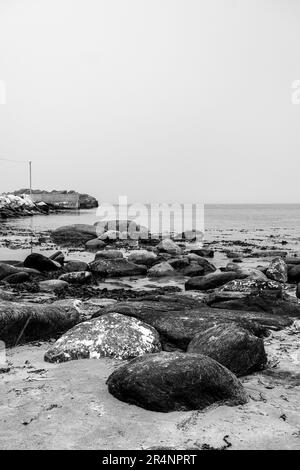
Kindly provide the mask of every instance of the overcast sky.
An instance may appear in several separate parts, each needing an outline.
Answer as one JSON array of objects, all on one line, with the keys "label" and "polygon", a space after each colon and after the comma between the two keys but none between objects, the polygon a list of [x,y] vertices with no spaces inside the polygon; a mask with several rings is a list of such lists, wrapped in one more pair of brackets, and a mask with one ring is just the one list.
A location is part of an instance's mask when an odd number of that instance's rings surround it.
[{"label": "overcast sky", "polygon": [[[7,103],[0,106],[0,158],[33,160],[33,188],[52,189],[73,189],[97,196],[99,200],[116,202],[119,195],[127,195],[131,201],[144,202],[172,201],[217,203],[226,202],[300,202],[300,105],[291,105],[291,84],[300,77],[300,0],[0,0],[0,79],[5,81],[7,89]],[[0,192],[28,186],[27,165],[0,161]]]}]

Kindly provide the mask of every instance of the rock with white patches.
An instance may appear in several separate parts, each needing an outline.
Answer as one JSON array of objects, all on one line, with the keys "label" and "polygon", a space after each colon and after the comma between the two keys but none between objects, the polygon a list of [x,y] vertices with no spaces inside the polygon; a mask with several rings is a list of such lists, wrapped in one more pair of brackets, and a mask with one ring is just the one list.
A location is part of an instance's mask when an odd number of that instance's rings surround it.
[{"label": "rock with white patches", "polygon": [[62,336],[45,354],[45,360],[49,362],[64,362],[72,360],[88,358],[113,357],[119,359],[129,359],[146,354],[162,351],[158,333],[155,329],[139,320],[116,313],[110,313],[95,319],[81,323],[77,325]]}]

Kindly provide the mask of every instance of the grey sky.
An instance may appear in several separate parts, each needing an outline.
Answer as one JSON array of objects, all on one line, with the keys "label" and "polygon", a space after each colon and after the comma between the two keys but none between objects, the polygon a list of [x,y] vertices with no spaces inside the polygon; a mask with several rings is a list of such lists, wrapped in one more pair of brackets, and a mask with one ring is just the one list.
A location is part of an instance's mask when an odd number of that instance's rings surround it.
[{"label": "grey sky", "polygon": [[[300,78],[300,2],[295,0],[16,0],[0,0],[0,78],[7,84],[7,105],[0,105],[0,158],[33,159],[34,187],[48,189],[74,189],[93,194],[103,201],[116,201],[119,194],[125,194],[131,201],[232,202],[300,202],[299,180],[300,170],[300,105],[291,105],[291,83]],[[27,169],[25,165],[0,162],[0,192],[28,186]]]}]

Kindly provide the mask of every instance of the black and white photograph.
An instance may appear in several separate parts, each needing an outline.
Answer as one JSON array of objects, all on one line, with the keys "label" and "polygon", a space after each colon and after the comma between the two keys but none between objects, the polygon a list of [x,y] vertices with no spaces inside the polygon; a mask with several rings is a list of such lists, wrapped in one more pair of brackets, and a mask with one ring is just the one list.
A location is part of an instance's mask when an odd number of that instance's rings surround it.
[{"label": "black and white photograph", "polygon": [[115,465],[133,469],[145,465],[202,466],[204,455],[237,455],[229,451],[300,451],[300,0],[0,0],[0,451],[46,451],[49,457],[63,450],[74,456],[84,455],[85,466],[92,455],[97,466]]}]

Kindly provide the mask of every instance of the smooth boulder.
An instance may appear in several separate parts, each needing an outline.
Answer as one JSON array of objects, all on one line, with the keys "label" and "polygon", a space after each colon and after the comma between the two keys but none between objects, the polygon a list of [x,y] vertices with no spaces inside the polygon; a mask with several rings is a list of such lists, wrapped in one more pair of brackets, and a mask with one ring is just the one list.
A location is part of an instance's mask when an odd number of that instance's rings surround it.
[{"label": "smooth boulder", "polygon": [[8,346],[31,341],[44,339],[55,336],[59,333],[63,333],[75,325],[79,320],[79,312],[71,305],[63,306],[55,302],[51,304],[34,304],[9,301],[0,301],[0,340],[4,341]]},{"label": "smooth boulder", "polygon": [[247,400],[246,392],[237,378],[227,369],[209,357],[198,354],[186,354],[175,352],[177,353],[159,353],[137,358],[119,368],[110,375],[107,382],[109,392],[115,397],[120,400],[149,410],[161,412],[201,410],[215,403],[226,404],[231,406],[245,404]]},{"label": "smooth boulder", "polygon": [[146,274],[147,270],[145,266],[135,264],[130,262],[123,258],[119,259],[98,259],[91,263],[90,262],[89,268],[91,272],[97,276],[102,277],[117,277],[128,276],[141,275]]},{"label": "smooth boulder", "polygon": [[187,350],[188,353],[199,353],[211,357],[230,370],[238,376],[246,375],[252,372],[263,369],[267,361],[267,357],[265,352],[263,339],[255,336],[245,329],[235,323],[221,323],[197,334],[190,343]]},{"label": "smooth boulder", "polygon": [[12,274],[5,278],[3,280],[9,284],[18,284],[30,281],[30,275],[26,272],[17,272],[19,273]]},{"label": "smooth boulder", "polygon": [[123,253],[119,250],[107,249],[108,250],[98,251],[95,255],[95,260],[102,259],[119,259],[124,257]]},{"label": "smooth boulder", "polygon": [[170,239],[166,239],[168,238],[164,239],[157,245],[157,249],[158,251],[175,255],[182,253],[180,248],[175,242]]},{"label": "smooth boulder", "polygon": [[130,253],[127,259],[127,260],[136,264],[141,264],[150,267],[155,263],[157,259],[157,255],[154,252],[146,250],[135,250],[131,252]]},{"label": "smooth boulder", "polygon": [[240,274],[236,272],[229,272],[225,273],[211,273],[204,276],[197,276],[190,279],[185,283],[185,290],[207,290],[216,288],[221,286],[232,280],[238,279],[246,277],[244,274]]},{"label": "smooth boulder", "polygon": [[68,286],[69,285],[66,281],[58,279],[54,279],[52,280],[48,280],[39,282],[39,288],[41,292],[59,292],[65,290]]},{"label": "smooth boulder", "polygon": [[158,334],[154,328],[136,319],[132,318],[116,313],[110,313],[95,319],[78,324],[66,333],[60,338],[56,342],[45,354],[45,360],[49,362],[63,362],[78,359],[90,358],[111,357],[119,359],[131,359],[138,356],[161,351],[161,347]]},{"label": "smooth boulder", "polygon": [[68,260],[64,266],[64,270],[68,272],[75,272],[88,271],[88,263],[85,262],[80,260]]},{"label": "smooth boulder", "polygon": [[96,227],[91,225],[85,224],[72,224],[74,225],[63,226],[58,228],[51,233],[51,237],[53,241],[57,244],[61,246],[69,246],[84,247],[86,242],[93,239],[97,238]]},{"label": "smooth boulder", "polygon": [[148,276],[151,277],[160,277],[173,275],[175,272],[174,268],[167,262],[163,262],[155,265],[151,268],[148,271]]},{"label": "smooth boulder", "polygon": [[28,256],[27,257],[24,262],[24,267],[34,269],[40,272],[49,272],[61,269],[61,265],[55,261],[39,253],[33,253]]}]

